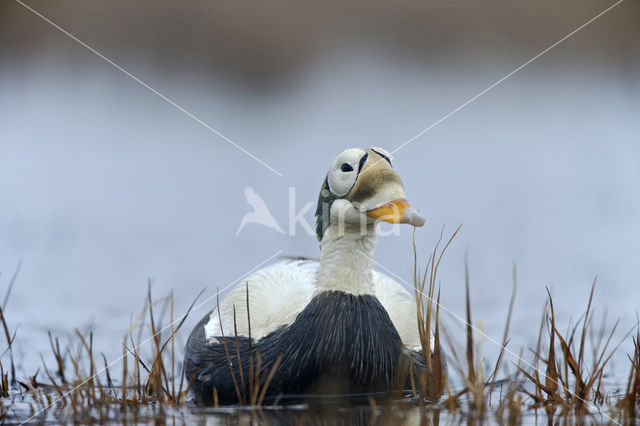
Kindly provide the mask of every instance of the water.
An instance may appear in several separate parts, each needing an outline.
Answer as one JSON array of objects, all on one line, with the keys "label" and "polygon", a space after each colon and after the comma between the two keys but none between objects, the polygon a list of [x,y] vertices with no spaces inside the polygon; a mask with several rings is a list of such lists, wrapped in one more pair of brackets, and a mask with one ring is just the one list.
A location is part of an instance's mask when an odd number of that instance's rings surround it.
[{"label": "water", "polygon": [[[405,425],[470,423],[479,420],[478,414],[464,405],[452,413],[446,407],[420,403],[400,393],[386,394],[356,395],[333,397],[313,397],[297,402],[280,403],[276,405],[211,408],[181,407],[149,405],[133,406],[123,409],[118,405],[102,409],[94,407],[90,410],[80,411],[74,416],[71,407],[63,407],[55,412],[51,410],[39,413],[30,420],[38,424],[57,424],[62,421],[88,424],[110,422],[134,424],[189,424],[208,425],[231,424],[315,424],[319,425],[332,424],[349,425],[374,424],[378,425],[399,424]],[[562,414],[559,409],[549,413],[542,408],[522,411],[521,421],[525,424],[548,424],[560,420],[571,423],[588,421],[598,423],[613,423],[621,420],[614,415],[593,410],[581,417],[575,417],[572,413]],[[499,415],[495,413],[502,401],[500,389],[493,391],[489,409],[482,418],[481,423],[503,423],[509,421],[508,410]],[[24,419],[33,415],[33,399],[28,396],[22,398],[18,397],[11,408],[11,413]],[[463,405],[466,398],[462,397]]]},{"label": "water", "polygon": [[[449,62],[413,62],[365,45],[328,54],[301,71],[276,90],[256,90],[238,81],[188,68],[166,73],[125,56],[119,62],[154,87],[284,175],[279,176],[78,46],[33,57],[29,65],[5,62],[0,69],[0,282],[4,290],[19,261],[23,263],[5,313],[11,329],[19,327],[14,352],[20,373],[31,376],[40,366],[40,352],[50,361],[47,330],[66,339],[75,328],[95,330],[95,345],[112,361],[120,357],[122,337],[142,307],[149,278],[157,297],[174,290],[176,311],[184,311],[202,288],[206,300],[276,253],[318,257],[318,242],[299,223],[289,232],[290,191],[295,191],[294,213],[314,202],[330,161],[347,146],[383,146],[392,151],[521,64],[507,59],[457,56]],[[464,308],[464,255],[469,258],[474,322],[488,335],[483,348],[488,366],[494,364],[501,340],[511,288],[513,263],[518,265],[518,287],[507,359],[515,361],[521,349],[534,347],[547,286],[554,297],[558,323],[563,331],[583,313],[593,278],[598,277],[594,305],[600,314],[606,306],[610,320],[621,319],[617,339],[636,324],[640,294],[640,199],[637,187],[640,177],[640,78],[611,63],[585,68],[577,62],[561,62],[559,49],[514,76],[394,154],[394,165],[404,182],[409,199],[429,220],[415,235],[424,263],[444,224],[448,234],[462,223],[464,228],[447,253],[440,271],[445,322],[456,341]],[[375,260],[409,283],[412,275],[411,229],[403,228],[398,236],[380,237]],[[242,216],[250,210],[243,193],[249,185],[263,198],[285,234],[253,224],[236,234]],[[618,384],[626,378],[628,339],[611,361],[610,378]],[[187,332],[214,303],[211,298],[194,312],[177,340],[182,346]],[[313,207],[303,217],[312,224]]]}]

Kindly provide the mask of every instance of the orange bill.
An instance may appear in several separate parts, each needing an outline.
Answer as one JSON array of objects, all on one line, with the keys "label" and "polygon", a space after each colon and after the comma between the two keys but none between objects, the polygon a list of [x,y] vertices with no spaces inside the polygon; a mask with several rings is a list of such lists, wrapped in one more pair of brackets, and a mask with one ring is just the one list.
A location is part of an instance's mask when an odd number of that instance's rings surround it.
[{"label": "orange bill", "polygon": [[416,226],[421,226],[424,224],[425,220],[409,203],[406,199],[398,199],[386,203],[376,208],[366,211],[365,214],[370,217],[390,223],[407,223]]}]

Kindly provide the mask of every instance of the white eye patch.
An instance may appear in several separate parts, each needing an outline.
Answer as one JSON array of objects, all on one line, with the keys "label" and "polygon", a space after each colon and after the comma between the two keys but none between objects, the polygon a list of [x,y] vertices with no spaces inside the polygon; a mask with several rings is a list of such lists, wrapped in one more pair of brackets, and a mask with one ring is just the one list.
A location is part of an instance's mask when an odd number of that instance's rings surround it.
[{"label": "white eye patch", "polygon": [[365,150],[357,148],[351,148],[342,152],[333,162],[330,168],[327,178],[330,191],[336,195],[343,196],[348,193],[355,183],[357,179],[360,159],[366,154]]}]

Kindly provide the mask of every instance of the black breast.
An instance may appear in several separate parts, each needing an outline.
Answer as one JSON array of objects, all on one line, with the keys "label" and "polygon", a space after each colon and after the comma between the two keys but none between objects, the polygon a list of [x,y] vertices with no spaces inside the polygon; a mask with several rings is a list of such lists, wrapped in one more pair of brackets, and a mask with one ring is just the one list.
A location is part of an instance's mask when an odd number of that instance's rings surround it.
[{"label": "black breast", "polygon": [[[261,376],[265,377],[280,355],[282,360],[268,388],[268,395],[312,393],[334,394],[387,391],[394,389],[396,382],[402,387],[406,384],[408,365],[398,366],[402,359],[402,342],[388,314],[376,297],[369,295],[357,296],[337,291],[328,291],[315,296],[294,322],[271,333],[252,345],[254,365],[259,351],[261,362]],[[234,402],[235,392],[228,360],[222,344],[204,344],[203,321],[193,331],[186,348],[185,369],[188,379],[194,377],[193,389],[197,400],[208,403],[216,386],[221,401]],[[242,336],[239,340],[239,350],[245,377],[249,366],[249,341]],[[236,339],[232,336],[226,338],[235,375],[239,376],[236,346]]]},{"label": "black breast", "polygon": [[286,393],[312,392],[327,393],[348,393],[391,390],[402,345],[401,340],[388,314],[376,297],[368,295],[357,296],[337,291],[328,291],[315,296],[307,307],[301,312],[293,323],[267,336],[260,341],[260,349],[265,355],[277,357],[281,352],[284,358],[273,385]]}]

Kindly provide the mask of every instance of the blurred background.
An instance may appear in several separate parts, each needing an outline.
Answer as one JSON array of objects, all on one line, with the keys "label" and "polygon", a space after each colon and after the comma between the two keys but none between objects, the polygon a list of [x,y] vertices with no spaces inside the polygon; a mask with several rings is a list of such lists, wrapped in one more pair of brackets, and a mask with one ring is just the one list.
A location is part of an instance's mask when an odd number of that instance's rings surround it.
[{"label": "blurred background", "polygon": [[[294,236],[250,223],[236,235],[242,217],[251,210],[244,197],[247,185],[262,197],[279,225],[288,232],[290,188],[295,188],[295,213],[314,201],[332,159],[346,147],[382,146],[392,151],[614,3],[602,0],[536,1],[327,1],[323,2],[267,1],[30,1],[26,4],[281,173],[280,177],[14,0],[0,2],[0,284],[3,294],[18,263],[23,262],[5,312],[11,327],[19,326],[15,347],[18,366],[31,375],[40,365],[39,352],[49,353],[46,332],[69,337],[75,328],[95,330],[95,346],[113,360],[121,354],[121,338],[143,305],[148,279],[157,298],[174,290],[177,313],[184,311],[202,288],[206,300],[276,253],[318,257],[318,242],[298,222]],[[464,224],[441,265],[442,305],[453,313],[464,317],[464,256],[469,256],[473,318],[492,339],[501,340],[512,284],[512,267],[517,263],[519,282],[509,347],[515,352],[534,346],[548,286],[563,330],[584,311],[593,279],[598,276],[594,306],[611,320],[620,319],[619,336],[637,324],[640,291],[640,1],[627,0],[394,154],[394,166],[404,181],[409,199],[429,220],[415,235],[424,264],[444,225],[446,236]],[[411,283],[413,263],[410,228],[402,228],[399,236],[380,237],[375,260]],[[214,298],[193,313],[179,339],[184,342],[188,331],[214,304]],[[628,342],[613,360],[615,374],[626,375]],[[485,341],[487,362],[494,362],[499,348]],[[461,324],[444,314],[454,338]],[[313,207],[303,217],[313,224]]]}]

